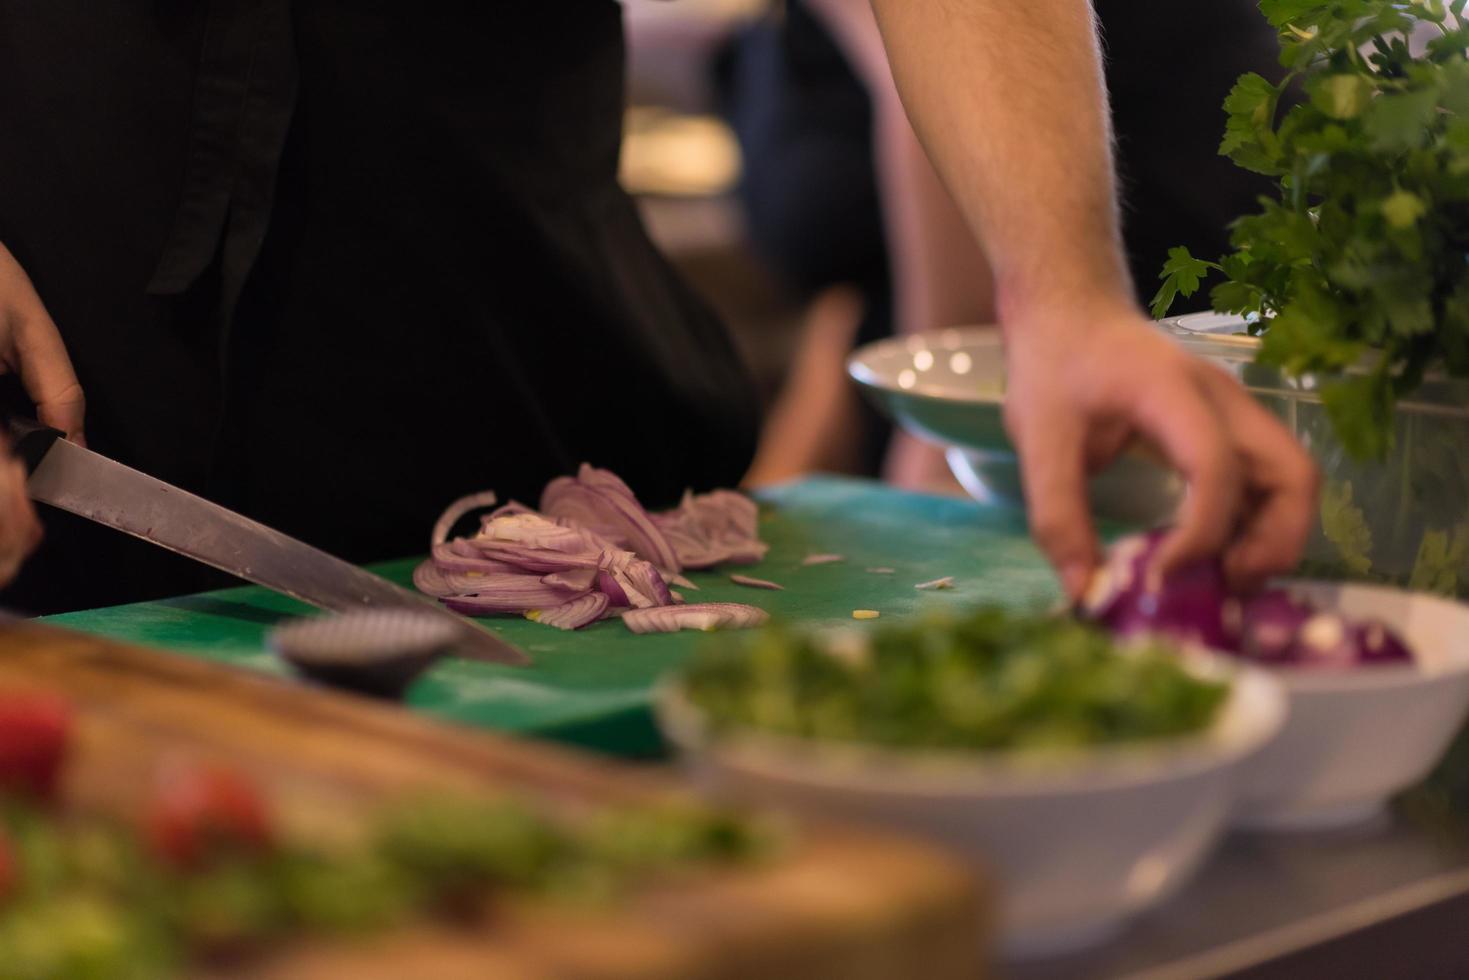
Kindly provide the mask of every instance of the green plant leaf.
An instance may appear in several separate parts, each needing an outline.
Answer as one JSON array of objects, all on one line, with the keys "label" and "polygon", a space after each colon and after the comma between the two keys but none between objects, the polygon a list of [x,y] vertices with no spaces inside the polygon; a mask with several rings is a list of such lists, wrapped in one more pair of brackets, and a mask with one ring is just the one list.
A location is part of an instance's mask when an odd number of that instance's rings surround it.
[{"label": "green plant leaf", "polygon": [[1430,123],[1437,111],[1438,92],[1435,88],[1396,94],[1379,95],[1363,113],[1363,128],[1373,149],[1381,151],[1403,151],[1422,145],[1426,138]]},{"label": "green plant leaf", "polygon": [[1427,206],[1420,197],[1408,191],[1399,189],[1382,202],[1381,209],[1389,225],[1395,228],[1405,228],[1413,226],[1427,211]]},{"label": "green plant leaf", "polygon": [[1456,594],[1460,575],[1469,559],[1469,522],[1461,522],[1451,530],[1426,530],[1423,536],[1408,583],[1410,589],[1448,595]]},{"label": "green plant leaf", "polygon": [[1343,564],[1356,575],[1366,575],[1371,569],[1372,534],[1362,509],[1353,503],[1353,487],[1350,481],[1339,483],[1328,483],[1322,493],[1320,509],[1322,531],[1327,540],[1334,546]]},{"label": "green plant leaf", "polygon": [[1166,314],[1177,295],[1192,296],[1198,289],[1202,278],[1212,270],[1216,270],[1220,267],[1215,263],[1193,257],[1187,248],[1182,246],[1169,249],[1168,258],[1160,274],[1162,284],[1150,303],[1153,316],[1158,319]]}]

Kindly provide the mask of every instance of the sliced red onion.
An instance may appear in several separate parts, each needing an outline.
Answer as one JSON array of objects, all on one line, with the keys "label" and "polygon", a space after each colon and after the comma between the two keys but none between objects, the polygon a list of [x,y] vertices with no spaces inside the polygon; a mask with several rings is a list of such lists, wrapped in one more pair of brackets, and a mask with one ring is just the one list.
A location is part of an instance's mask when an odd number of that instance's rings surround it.
[{"label": "sliced red onion", "polygon": [[433,527],[431,534],[431,546],[438,545],[446,541],[450,532],[459,519],[472,511],[493,506],[496,502],[496,496],[491,490],[464,496],[453,502],[443,511]]},{"label": "sliced red onion", "polygon": [[584,568],[599,568],[603,563],[603,553],[599,551],[568,553],[522,545],[510,544],[499,545],[485,544],[479,550],[488,559],[505,563],[519,570],[544,574]]},{"label": "sliced red onion", "polygon": [[427,559],[418,564],[413,571],[412,580],[414,585],[419,591],[432,596],[441,597],[453,594],[453,590],[449,585],[443,574],[437,568],[432,559]]},{"label": "sliced red onion", "polygon": [[1314,614],[1312,609],[1283,590],[1272,589],[1250,597],[1242,603],[1239,622],[1240,652],[1247,658],[1265,663],[1283,663],[1291,659],[1298,634],[1303,626]]},{"label": "sliced red onion", "polygon": [[601,572],[595,568],[578,568],[547,574],[542,579],[543,584],[576,591],[583,591],[593,589]]},{"label": "sliced red onion", "polygon": [[576,477],[561,477],[548,484],[542,495],[541,510],[544,514],[572,522],[651,562],[657,567],[678,571],[680,566],[677,554],[660,529],[627,485],[611,472],[582,464]]},{"label": "sliced red onion", "polygon": [[842,562],[846,560],[845,555],[822,553],[813,553],[806,556],[802,561],[802,566],[814,566],[826,564]]},{"label": "sliced red onion", "polygon": [[675,632],[686,629],[709,631],[720,629],[736,629],[758,626],[768,620],[768,614],[756,607],[737,603],[702,603],[677,606],[664,606],[631,610],[620,617],[633,633]]},{"label": "sliced red onion", "polygon": [[1090,618],[1106,621],[1120,606],[1133,604],[1145,589],[1147,570],[1164,535],[1162,530],[1121,538],[1109,548],[1104,564],[1095,571],[1081,603],[1082,612]]},{"label": "sliced red onion", "polygon": [[699,591],[699,586],[694,583],[685,576],[681,574],[672,577],[667,580],[670,585],[675,585],[682,589],[694,591]]},{"label": "sliced red onion", "polygon": [[612,573],[630,605],[636,608],[666,605],[672,601],[667,584],[657,570],[650,562],[635,559],[619,563],[612,568]]},{"label": "sliced red onion", "polygon": [[670,590],[671,599],[673,604],[681,605],[686,603],[686,599],[683,594],[675,590]]},{"label": "sliced red onion", "polygon": [[1405,641],[1385,624],[1374,620],[1369,620],[1356,625],[1358,649],[1363,662],[1377,664],[1400,663],[1413,663],[1413,656]]},{"label": "sliced red onion", "polygon": [[1121,635],[1159,634],[1214,649],[1231,652],[1237,650],[1239,635],[1225,626],[1224,601],[1228,596],[1220,564],[1215,560],[1197,562],[1170,572],[1155,592],[1148,589],[1150,569],[1165,531],[1159,531],[1121,540],[1114,545],[1083,600],[1082,611]]},{"label": "sliced red onion", "polygon": [[768,546],[759,540],[757,529],[758,509],[753,501],[734,491],[717,490],[701,496],[686,492],[678,508],[655,516],[655,520],[676,553],[681,564],[687,568],[707,568],[720,563],[751,563],[759,561],[768,552]]},{"label": "sliced red onion", "polygon": [[728,577],[735,584],[754,588],[770,590],[784,590],[785,587],[775,582],[738,574],[733,574]]},{"label": "sliced red onion", "polygon": [[542,624],[566,630],[579,629],[601,618],[609,606],[608,596],[599,592],[592,592],[557,606],[542,610],[536,621]]},{"label": "sliced red onion", "polygon": [[454,541],[433,546],[432,559],[439,570],[446,574],[478,573],[482,574],[505,573],[517,573],[521,571],[517,566],[503,562],[487,559],[479,550],[469,546],[462,538]]},{"label": "sliced red onion", "polygon": [[465,595],[448,597],[443,600],[451,609],[471,615],[499,612],[521,612],[528,609],[556,606],[582,595],[584,591],[573,590],[547,584],[535,575],[486,575],[475,593]]},{"label": "sliced red onion", "polygon": [[1114,545],[1082,603],[1080,611],[1122,635],[1155,633],[1240,655],[1263,664],[1337,668],[1364,664],[1412,662],[1408,647],[1381,622],[1356,623],[1335,611],[1319,611],[1284,590],[1272,589],[1245,598],[1228,594],[1218,561],[1198,562],[1170,573],[1156,592],[1147,591],[1147,580],[1165,530],[1121,540]]},{"label": "sliced red onion", "polygon": [[918,590],[948,590],[954,588],[954,576],[945,576],[936,579],[917,584],[913,587]]},{"label": "sliced red onion", "polygon": [[597,590],[608,596],[612,606],[623,607],[631,605],[628,597],[615,575],[610,570],[600,569],[597,574]]},{"label": "sliced red onion", "polygon": [[865,569],[868,574],[889,575],[895,574],[895,569],[888,567],[873,567]]}]

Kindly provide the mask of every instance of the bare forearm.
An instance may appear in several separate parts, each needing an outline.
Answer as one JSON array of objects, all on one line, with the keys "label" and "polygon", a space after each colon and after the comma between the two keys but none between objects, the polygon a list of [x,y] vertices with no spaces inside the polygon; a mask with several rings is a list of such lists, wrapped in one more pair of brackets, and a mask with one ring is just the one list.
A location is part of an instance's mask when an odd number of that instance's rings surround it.
[{"label": "bare forearm", "polygon": [[994,271],[1000,316],[1009,322],[1056,305],[1130,307],[1132,294],[1121,252],[1105,91],[1093,15],[1087,0],[871,0],[884,36],[897,88],[928,153],[984,245]]}]

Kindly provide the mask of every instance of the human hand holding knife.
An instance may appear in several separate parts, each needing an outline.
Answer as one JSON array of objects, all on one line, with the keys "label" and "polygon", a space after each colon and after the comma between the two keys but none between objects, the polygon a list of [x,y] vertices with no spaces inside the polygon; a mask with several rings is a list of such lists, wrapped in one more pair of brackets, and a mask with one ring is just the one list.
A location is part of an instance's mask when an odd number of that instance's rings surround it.
[{"label": "human hand holding knife", "polygon": [[464,657],[520,666],[530,662],[523,653],[470,620],[455,615],[430,598],[408,590],[237,513],[66,440],[59,431],[25,418],[9,417],[5,421],[18,469],[30,472],[24,486],[30,498],[102,524],[320,608],[339,612],[367,608],[404,608],[452,621],[460,638],[455,651]]}]

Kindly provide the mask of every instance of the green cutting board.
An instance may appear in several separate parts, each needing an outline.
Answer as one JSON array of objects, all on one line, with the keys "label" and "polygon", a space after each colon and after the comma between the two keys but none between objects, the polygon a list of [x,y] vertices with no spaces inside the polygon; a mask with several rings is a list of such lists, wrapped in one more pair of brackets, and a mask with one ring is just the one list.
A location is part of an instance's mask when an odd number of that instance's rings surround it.
[{"label": "green cutting board", "polygon": [[[762,492],[761,536],[772,546],[764,563],[737,571],[781,583],[785,591],[756,590],[731,583],[727,570],[689,574],[700,590],[686,593],[688,601],[739,601],[754,604],[787,621],[852,624],[853,609],[876,609],[886,622],[909,615],[925,605],[962,606],[985,602],[1045,607],[1059,595],[1047,566],[1026,535],[1022,518],[1016,511],[982,506],[965,500],[901,493],[874,482],[822,477]],[[649,708],[651,689],[660,675],[692,653],[707,637],[699,632],[636,636],[613,619],[570,633],[511,616],[487,621],[491,628],[530,654],[535,662],[530,668],[511,668],[454,659],[442,662],[413,685],[406,700],[414,708],[450,721],[561,740],[621,755],[652,757],[662,751]],[[52,616],[48,623],[281,675],[289,672],[263,645],[270,627],[310,609],[259,587],[242,587],[193,596]],[[375,567],[384,576],[407,585],[416,560],[402,560]],[[917,591],[915,584],[943,576],[955,578],[953,590]],[[801,560],[813,552],[844,555],[842,562],[804,567]]]}]

